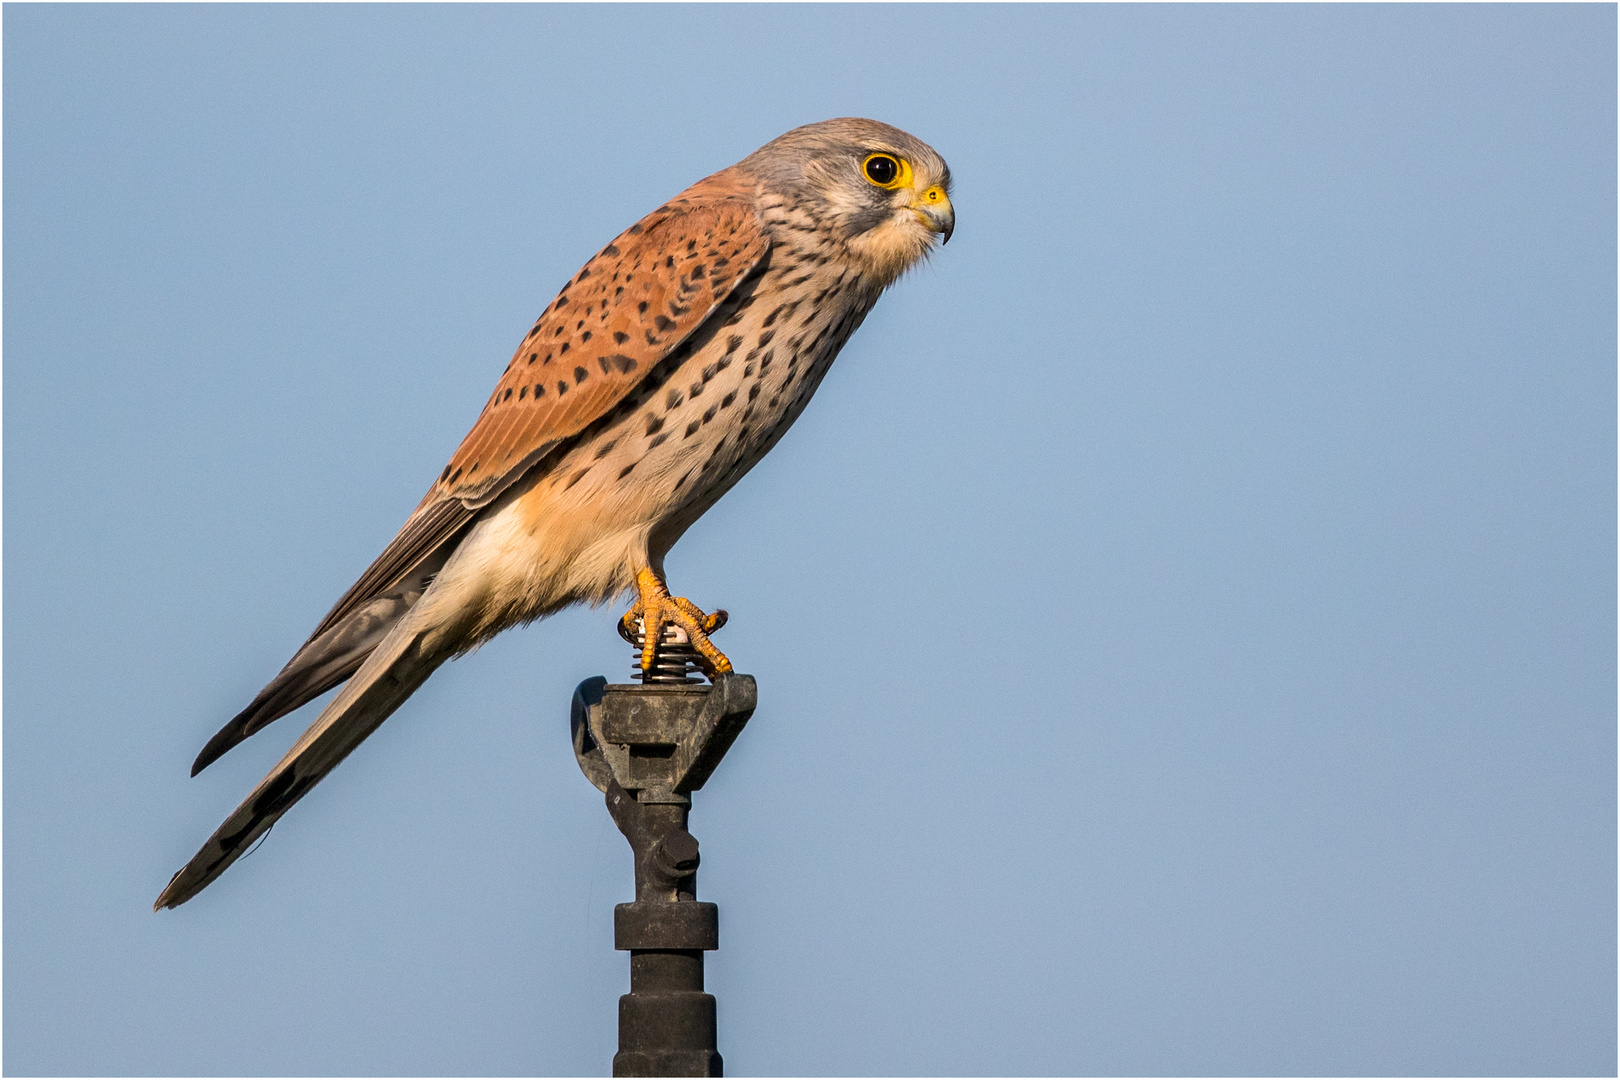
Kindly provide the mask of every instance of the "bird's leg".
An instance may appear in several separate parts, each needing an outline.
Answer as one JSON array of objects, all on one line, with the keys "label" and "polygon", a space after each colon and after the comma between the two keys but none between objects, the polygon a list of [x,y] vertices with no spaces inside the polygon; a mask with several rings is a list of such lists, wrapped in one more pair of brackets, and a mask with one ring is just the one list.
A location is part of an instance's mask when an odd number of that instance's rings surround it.
[{"label": "bird's leg", "polygon": [[652,670],[665,625],[671,623],[680,626],[685,631],[707,674],[712,678],[733,671],[732,663],[712,644],[708,636],[726,623],[728,616],[723,609],[707,615],[687,598],[672,597],[663,581],[651,568],[641,568],[635,577],[640,597],[620,621],[627,637],[634,638],[636,619],[641,619],[643,639],[641,664],[643,673]]}]

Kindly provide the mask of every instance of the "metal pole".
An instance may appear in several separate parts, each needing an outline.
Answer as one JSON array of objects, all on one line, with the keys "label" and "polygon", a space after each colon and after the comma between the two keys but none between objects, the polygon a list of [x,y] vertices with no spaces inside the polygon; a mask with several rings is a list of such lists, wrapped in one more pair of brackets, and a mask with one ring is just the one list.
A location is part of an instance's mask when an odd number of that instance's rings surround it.
[{"label": "metal pole", "polygon": [[613,1076],[722,1076],[714,997],[704,992],[702,952],[718,949],[718,907],[695,899],[699,844],[687,829],[691,792],[700,789],[753,712],[758,692],[751,675],[724,675],[711,686],[682,683],[609,685],[601,676],[584,681],[575,692],[571,712],[572,743],[582,771],[605,796],[607,807],[634,853],[636,900],[615,909],[615,948],[631,952],[631,991],[620,998],[619,1049],[613,1061]]}]

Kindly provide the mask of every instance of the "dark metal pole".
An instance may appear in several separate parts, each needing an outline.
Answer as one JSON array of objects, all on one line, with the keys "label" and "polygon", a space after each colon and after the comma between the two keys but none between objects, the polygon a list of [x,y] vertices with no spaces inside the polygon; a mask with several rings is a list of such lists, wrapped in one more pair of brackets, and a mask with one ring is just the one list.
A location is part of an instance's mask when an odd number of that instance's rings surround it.
[{"label": "dark metal pole", "polygon": [[575,692],[571,713],[572,742],[582,771],[605,796],[608,810],[633,848],[637,900],[615,907],[615,948],[631,952],[631,992],[620,997],[619,1050],[613,1061],[613,1076],[722,1076],[722,1059],[717,1050],[715,998],[703,990],[703,952],[719,948],[717,906],[696,901],[697,841],[687,830],[690,794],[702,786],[753,712],[757,694],[751,675],[723,675],[711,686],[682,683],[610,685],[601,676],[584,681]]}]

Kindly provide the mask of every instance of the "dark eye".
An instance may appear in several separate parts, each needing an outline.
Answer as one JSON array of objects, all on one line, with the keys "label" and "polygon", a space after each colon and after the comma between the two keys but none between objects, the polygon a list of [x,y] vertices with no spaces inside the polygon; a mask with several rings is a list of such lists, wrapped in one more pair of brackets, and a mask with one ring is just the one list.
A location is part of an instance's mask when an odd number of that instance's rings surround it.
[{"label": "dark eye", "polygon": [[888,186],[894,182],[900,171],[899,163],[895,158],[882,154],[875,154],[867,159],[864,166],[864,173],[870,181],[879,186]]}]

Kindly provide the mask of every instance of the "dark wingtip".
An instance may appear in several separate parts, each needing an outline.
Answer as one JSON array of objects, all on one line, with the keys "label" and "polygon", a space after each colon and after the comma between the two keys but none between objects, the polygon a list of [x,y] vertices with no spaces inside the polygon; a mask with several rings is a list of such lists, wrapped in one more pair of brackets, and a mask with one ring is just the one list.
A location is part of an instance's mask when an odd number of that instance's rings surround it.
[{"label": "dark wingtip", "polygon": [[[226,723],[207,743],[194,761],[190,776],[195,777],[210,764],[270,722],[257,715],[267,696],[268,687],[249,706]],[[275,719],[281,713],[275,713],[269,719]]]},{"label": "dark wingtip", "polygon": [[209,740],[192,765],[190,775],[195,778],[202,770],[222,756],[246,736],[234,730],[234,725],[228,725]]}]

